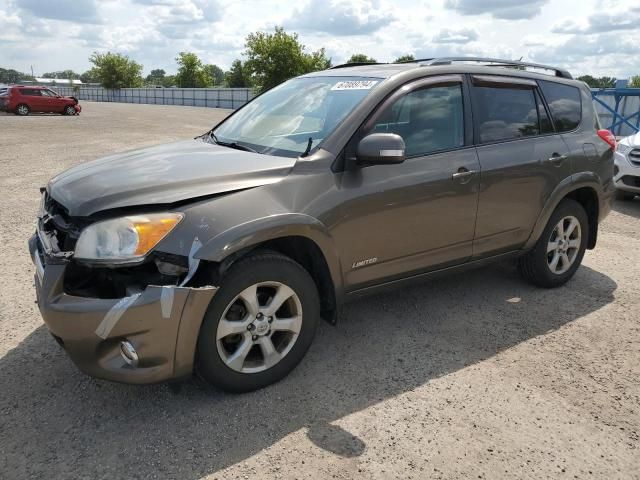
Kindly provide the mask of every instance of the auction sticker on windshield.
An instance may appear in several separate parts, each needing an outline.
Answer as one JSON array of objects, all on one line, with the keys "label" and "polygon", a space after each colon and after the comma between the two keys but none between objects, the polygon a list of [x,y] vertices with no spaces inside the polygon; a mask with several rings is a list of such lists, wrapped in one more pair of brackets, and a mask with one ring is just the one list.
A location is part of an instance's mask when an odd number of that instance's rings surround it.
[{"label": "auction sticker on windshield", "polygon": [[335,84],[330,90],[366,90],[370,89],[378,83],[378,81],[372,80],[359,80],[355,81],[342,81]]}]

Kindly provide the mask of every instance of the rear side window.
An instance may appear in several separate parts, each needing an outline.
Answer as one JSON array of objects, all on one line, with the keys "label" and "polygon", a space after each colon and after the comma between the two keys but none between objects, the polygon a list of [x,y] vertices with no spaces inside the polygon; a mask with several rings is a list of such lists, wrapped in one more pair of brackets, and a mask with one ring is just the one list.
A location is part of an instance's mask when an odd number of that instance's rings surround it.
[{"label": "rear side window", "polygon": [[582,110],[579,89],[575,87],[547,81],[539,81],[540,86],[550,109],[553,120],[557,131],[561,132],[565,132],[573,130],[577,128],[581,121]]},{"label": "rear side window", "polygon": [[443,86],[433,86],[413,91],[400,98],[382,112],[373,128],[373,132],[384,133],[395,133],[401,136],[405,142],[405,152],[408,157],[427,155],[436,152],[458,148],[464,146],[464,116],[461,84]]},{"label": "rear side window", "polygon": [[40,96],[40,90],[38,89],[33,89],[25,88],[19,90],[22,95],[27,96]]},{"label": "rear side window", "polygon": [[477,108],[474,114],[476,119],[480,143],[487,143],[508,140],[537,135],[540,133],[540,123],[538,117],[538,109],[533,89],[502,88],[490,87],[474,87]]}]

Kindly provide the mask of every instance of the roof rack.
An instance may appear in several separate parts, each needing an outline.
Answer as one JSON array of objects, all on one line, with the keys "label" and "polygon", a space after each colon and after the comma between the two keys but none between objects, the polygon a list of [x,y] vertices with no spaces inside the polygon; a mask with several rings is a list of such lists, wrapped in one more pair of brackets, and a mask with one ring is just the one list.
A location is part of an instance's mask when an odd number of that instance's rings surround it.
[{"label": "roof rack", "polygon": [[337,69],[349,67],[363,66],[372,65],[382,65],[387,63],[373,62],[354,62],[352,63],[347,63],[334,66],[330,67],[330,69]]},{"label": "roof rack", "polygon": [[528,67],[552,71],[555,76],[568,79],[573,79],[572,75],[566,70],[547,65],[525,62],[491,58],[477,57],[442,57],[440,58],[434,58],[413,60],[415,62],[425,66],[449,65],[455,62],[473,62],[490,64],[489,66],[493,66],[511,68]]}]

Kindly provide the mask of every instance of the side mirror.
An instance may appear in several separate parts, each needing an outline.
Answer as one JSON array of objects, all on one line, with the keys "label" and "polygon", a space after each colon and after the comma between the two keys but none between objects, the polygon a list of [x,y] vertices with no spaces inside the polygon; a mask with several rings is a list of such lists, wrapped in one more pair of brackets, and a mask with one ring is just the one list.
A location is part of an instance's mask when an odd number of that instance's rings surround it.
[{"label": "side mirror", "polygon": [[402,137],[396,134],[390,133],[372,133],[361,139],[357,146],[356,155],[356,161],[358,165],[385,165],[402,163],[405,159],[405,143]]}]

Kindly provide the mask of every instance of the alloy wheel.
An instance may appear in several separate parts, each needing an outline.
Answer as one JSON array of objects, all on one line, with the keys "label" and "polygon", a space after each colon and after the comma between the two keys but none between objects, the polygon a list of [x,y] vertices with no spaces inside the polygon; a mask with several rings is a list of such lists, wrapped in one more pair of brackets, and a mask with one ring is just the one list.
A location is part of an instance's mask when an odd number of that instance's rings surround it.
[{"label": "alloy wheel", "polygon": [[567,216],[560,220],[556,225],[552,231],[547,246],[547,263],[550,270],[555,274],[560,275],[568,271],[575,261],[580,249],[582,237],[580,224],[577,218],[573,216]]},{"label": "alloy wheel", "polygon": [[216,335],[216,342],[218,353],[225,364],[233,370],[242,373],[256,373],[269,369],[278,363],[290,352],[298,337],[302,326],[302,307],[298,295],[288,286],[279,282],[261,282],[246,288],[232,300],[225,310],[218,324]]},{"label": "alloy wheel", "polygon": [[26,115],[30,112],[29,111],[28,107],[24,105],[20,105],[19,107],[18,105],[17,112],[21,115]]}]

